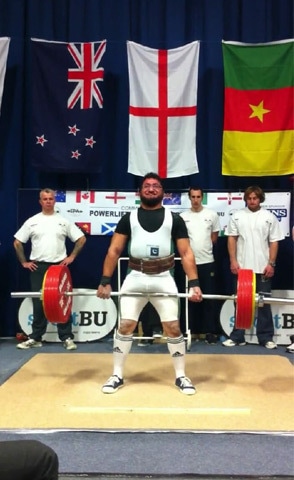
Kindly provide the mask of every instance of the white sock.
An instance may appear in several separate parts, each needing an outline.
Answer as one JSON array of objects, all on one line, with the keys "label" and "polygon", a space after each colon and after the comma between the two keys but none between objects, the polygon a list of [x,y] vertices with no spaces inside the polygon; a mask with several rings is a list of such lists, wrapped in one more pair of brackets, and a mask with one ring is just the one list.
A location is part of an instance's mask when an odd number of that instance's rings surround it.
[{"label": "white sock", "polygon": [[133,335],[122,335],[117,332],[114,339],[113,352],[113,375],[117,375],[119,378],[123,378],[123,371],[126,358],[131,349],[133,340]]},{"label": "white sock", "polygon": [[176,378],[180,377],[185,376],[185,342],[182,334],[180,337],[175,338],[167,337],[167,344],[170,355],[171,355],[175,372]]}]

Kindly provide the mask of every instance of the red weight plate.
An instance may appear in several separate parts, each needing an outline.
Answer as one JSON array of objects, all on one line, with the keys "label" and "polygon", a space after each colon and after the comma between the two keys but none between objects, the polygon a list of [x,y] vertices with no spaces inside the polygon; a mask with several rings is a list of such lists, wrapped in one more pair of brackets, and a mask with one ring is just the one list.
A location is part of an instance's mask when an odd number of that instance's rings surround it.
[{"label": "red weight plate", "polygon": [[47,320],[52,323],[65,323],[68,321],[71,314],[72,304],[72,297],[65,294],[72,291],[72,281],[70,272],[68,267],[60,265],[51,265],[44,276],[42,290],[42,295],[43,307]]},{"label": "red weight plate", "polygon": [[255,275],[253,271],[248,269],[240,269],[238,272],[237,293],[236,308],[236,313],[235,328],[242,329],[250,329],[254,320],[255,306]]}]

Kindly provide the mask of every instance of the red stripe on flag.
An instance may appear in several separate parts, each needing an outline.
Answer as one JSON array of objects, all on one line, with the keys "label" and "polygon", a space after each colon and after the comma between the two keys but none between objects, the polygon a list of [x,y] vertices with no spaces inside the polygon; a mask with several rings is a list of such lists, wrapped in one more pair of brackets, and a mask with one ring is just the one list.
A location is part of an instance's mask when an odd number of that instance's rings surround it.
[{"label": "red stripe on flag", "polygon": [[[158,88],[159,110],[162,112],[166,112],[168,108],[168,100],[167,95],[168,89],[167,82],[168,84],[167,71],[167,50],[158,50],[158,65],[159,69]],[[166,178],[167,174],[167,133],[168,129],[167,124],[167,118],[166,114],[159,116],[158,135],[159,135],[158,158],[158,173],[161,178]]]},{"label": "red stripe on flag", "polygon": [[[265,132],[287,130],[293,130],[293,113],[294,109],[293,102],[294,96],[293,91],[293,87],[287,87],[279,89],[269,90],[242,90],[242,91],[227,87],[225,90],[225,103],[224,130],[251,132]],[[265,110],[263,114],[260,118],[254,114],[254,108],[256,109],[262,103],[260,110]]]}]

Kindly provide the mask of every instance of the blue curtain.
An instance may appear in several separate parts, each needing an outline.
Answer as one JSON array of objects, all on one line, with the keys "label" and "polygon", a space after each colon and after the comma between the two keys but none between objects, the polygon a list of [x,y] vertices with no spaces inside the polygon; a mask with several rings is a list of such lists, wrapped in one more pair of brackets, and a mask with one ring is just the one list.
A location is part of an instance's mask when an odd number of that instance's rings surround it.
[{"label": "blue curtain", "polygon": [[[207,190],[239,190],[255,182],[269,190],[291,190],[293,177],[264,177],[258,178],[222,177],[221,171],[222,128],[223,120],[223,70],[221,44],[222,39],[253,43],[274,41],[293,37],[293,0],[55,0],[0,0],[0,36],[10,36],[11,40],[0,122],[0,209],[2,221],[0,253],[1,271],[0,290],[2,327],[0,334],[11,335],[15,332],[17,321],[17,306],[15,300],[10,300],[9,291],[22,287],[23,274],[19,269],[12,246],[13,235],[19,226],[17,214],[17,193],[20,188],[39,188],[47,186],[58,189],[136,189],[139,179],[127,173],[128,137],[128,82],[126,41],[131,40],[153,48],[174,48],[195,40],[201,41],[199,72],[197,132],[197,152],[200,174],[166,181],[166,189],[186,189],[191,183],[197,183]],[[50,40],[79,42],[107,39],[107,54],[105,58],[105,84],[104,107],[106,111],[106,131],[105,146],[107,159],[104,163],[102,173],[98,175],[58,174],[39,172],[32,168],[30,160],[31,102],[30,37]],[[96,271],[85,276],[85,282],[92,276],[97,281],[108,240],[96,238],[92,250],[100,250]],[[91,241],[87,243],[88,252],[83,255],[83,261],[87,263],[92,246]],[[286,256],[292,250],[290,242],[286,243]],[[35,212],[39,209],[36,196]],[[89,264],[89,271],[94,265]]]}]

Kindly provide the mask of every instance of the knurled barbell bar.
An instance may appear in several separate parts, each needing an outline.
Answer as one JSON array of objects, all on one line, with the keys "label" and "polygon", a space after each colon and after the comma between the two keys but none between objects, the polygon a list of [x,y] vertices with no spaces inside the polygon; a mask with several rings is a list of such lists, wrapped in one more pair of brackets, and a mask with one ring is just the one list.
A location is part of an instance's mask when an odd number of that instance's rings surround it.
[{"label": "knurled barbell bar", "polygon": [[[97,295],[93,291],[77,292],[73,291],[72,278],[68,267],[59,265],[53,265],[49,267],[44,276],[41,292],[11,292],[11,298],[24,298],[28,297],[35,298],[42,300],[44,312],[48,321],[52,323],[66,323],[71,315],[72,305],[72,296]],[[231,295],[203,294],[203,299],[218,300],[231,300],[236,302],[236,317],[235,324],[236,328],[245,329],[251,328],[254,320],[256,307],[261,307],[265,304],[290,304],[294,303],[294,299],[287,298],[267,297],[260,293],[256,294],[255,291],[256,286],[255,279],[255,273],[251,270],[241,269],[238,272],[237,289],[237,295]],[[190,293],[150,293],[146,294],[141,292],[122,293],[113,291],[110,296],[117,297],[119,296],[166,297],[172,296],[180,298],[190,298]]]}]

